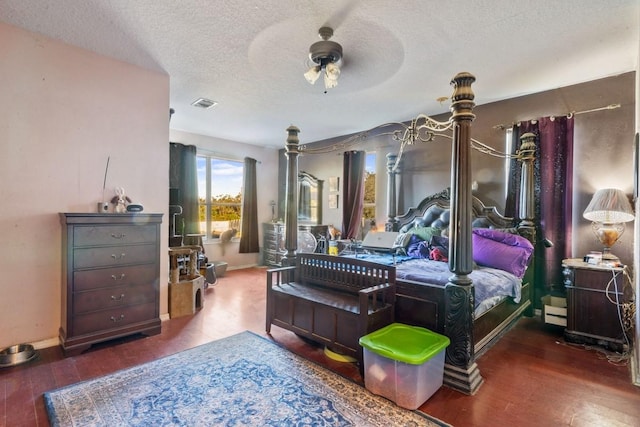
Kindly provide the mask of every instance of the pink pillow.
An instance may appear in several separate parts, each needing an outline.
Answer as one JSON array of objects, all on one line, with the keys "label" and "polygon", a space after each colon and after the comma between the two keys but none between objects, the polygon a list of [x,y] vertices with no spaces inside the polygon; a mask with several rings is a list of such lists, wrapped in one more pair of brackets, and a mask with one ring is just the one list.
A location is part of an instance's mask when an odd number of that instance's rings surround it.
[{"label": "pink pillow", "polygon": [[472,232],[473,256],[474,261],[479,265],[500,269],[508,272],[520,278],[524,276],[530,258],[533,252],[533,246],[530,241],[518,235],[496,230],[477,228]]}]

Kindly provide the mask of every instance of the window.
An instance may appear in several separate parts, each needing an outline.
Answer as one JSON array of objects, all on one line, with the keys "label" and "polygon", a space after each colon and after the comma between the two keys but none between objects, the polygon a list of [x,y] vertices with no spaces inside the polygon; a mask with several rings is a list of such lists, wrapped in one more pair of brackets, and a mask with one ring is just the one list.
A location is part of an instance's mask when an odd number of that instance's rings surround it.
[{"label": "window", "polygon": [[200,233],[210,239],[218,239],[224,232],[231,237],[239,237],[241,221],[244,162],[220,158],[209,155],[199,154],[197,158],[198,184]]},{"label": "window", "polygon": [[376,171],[376,152],[366,154],[365,173],[364,200],[363,220],[373,220],[375,224],[376,212],[375,206],[376,202],[376,189],[375,185]]}]

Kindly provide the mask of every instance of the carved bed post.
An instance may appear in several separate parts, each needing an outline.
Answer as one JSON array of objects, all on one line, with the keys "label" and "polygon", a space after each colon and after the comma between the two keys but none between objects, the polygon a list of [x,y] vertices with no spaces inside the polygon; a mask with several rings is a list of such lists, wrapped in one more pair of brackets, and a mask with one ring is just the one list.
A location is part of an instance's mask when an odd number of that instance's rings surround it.
[{"label": "carved bed post", "polygon": [[520,221],[518,225],[519,233],[531,241],[535,246],[535,225],[534,220],[535,216],[534,183],[534,166],[536,147],[536,136],[532,133],[525,133],[520,137],[521,143],[518,153],[518,159],[521,163],[521,176],[519,206],[519,217]]},{"label": "carved bed post", "polygon": [[[517,226],[519,234],[528,239],[536,248],[535,202],[534,191],[534,165],[536,150],[536,135],[532,133],[525,133],[520,137],[521,143],[518,152],[518,159],[521,163],[521,172],[519,202],[518,214],[519,222]],[[525,312],[526,316],[534,316],[534,301],[536,280],[535,273],[536,269],[535,264],[535,255],[530,261],[526,276],[524,280],[530,283],[534,289],[530,294],[531,303],[529,307]]]},{"label": "carved bed post", "polygon": [[471,145],[470,126],[475,117],[472,112],[474,95],[470,85],[476,80],[472,74],[464,72],[456,75],[451,82],[454,88],[451,105],[453,125],[453,134],[451,167],[451,213],[449,237],[451,241],[449,253],[449,269],[453,274],[445,288],[445,332],[452,342],[446,350],[446,362],[445,375],[447,384],[467,394],[474,394],[483,381],[474,359],[473,324],[474,291],[472,281],[469,275],[473,269],[472,244],[472,204],[471,179]]},{"label": "carved bed post", "polygon": [[286,150],[285,154],[288,160],[287,165],[286,197],[285,212],[285,247],[286,251],[281,260],[283,266],[295,265],[296,261],[298,218],[298,170],[299,140],[298,135],[300,129],[292,125],[287,130]]},{"label": "carved bed post", "polygon": [[397,155],[390,153],[386,155],[387,159],[387,207],[388,217],[385,226],[385,231],[397,231],[398,227],[396,216],[397,214],[396,176],[399,171],[394,169],[397,159]]}]

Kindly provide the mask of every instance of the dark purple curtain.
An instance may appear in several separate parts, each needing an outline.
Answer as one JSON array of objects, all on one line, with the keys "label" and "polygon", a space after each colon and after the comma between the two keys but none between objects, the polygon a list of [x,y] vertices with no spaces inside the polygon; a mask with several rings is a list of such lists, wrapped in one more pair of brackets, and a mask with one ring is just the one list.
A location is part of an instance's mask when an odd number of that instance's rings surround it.
[{"label": "dark purple curtain", "polygon": [[[574,118],[562,117],[545,117],[537,121],[523,123],[513,128],[514,151],[519,148],[520,136],[528,132],[534,133],[537,137],[536,161],[534,169],[535,187],[535,210],[537,230],[535,253],[535,305],[540,304],[540,297],[548,293],[552,288],[563,289],[563,281],[561,260],[571,256],[573,172],[573,138]],[[518,188],[520,177],[520,163],[513,160],[509,185],[506,214],[517,217]],[[545,246],[545,239],[553,244],[552,248]]]},{"label": "dark purple curtain", "polygon": [[357,237],[363,213],[364,201],[364,181],[366,153],[363,151],[348,151],[344,153],[343,160],[343,211],[342,238],[349,239],[354,239]]},{"label": "dark purple curtain", "polygon": [[259,252],[258,226],[257,185],[256,160],[245,156],[244,163],[244,176],[243,180],[244,188],[243,195],[241,236],[239,246],[239,253],[255,253]]}]

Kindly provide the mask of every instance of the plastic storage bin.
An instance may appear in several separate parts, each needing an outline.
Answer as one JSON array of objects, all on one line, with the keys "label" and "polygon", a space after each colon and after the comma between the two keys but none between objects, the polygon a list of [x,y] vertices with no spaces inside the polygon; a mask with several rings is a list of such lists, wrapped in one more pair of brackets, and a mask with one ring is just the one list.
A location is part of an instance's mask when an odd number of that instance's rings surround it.
[{"label": "plastic storage bin", "polygon": [[450,342],[449,338],[424,328],[406,325],[398,323],[393,323],[383,328],[361,337],[359,341],[363,348],[364,362],[364,374],[365,386],[370,392],[387,398],[403,408],[416,409],[432,396],[443,385],[444,357],[444,351]]}]

